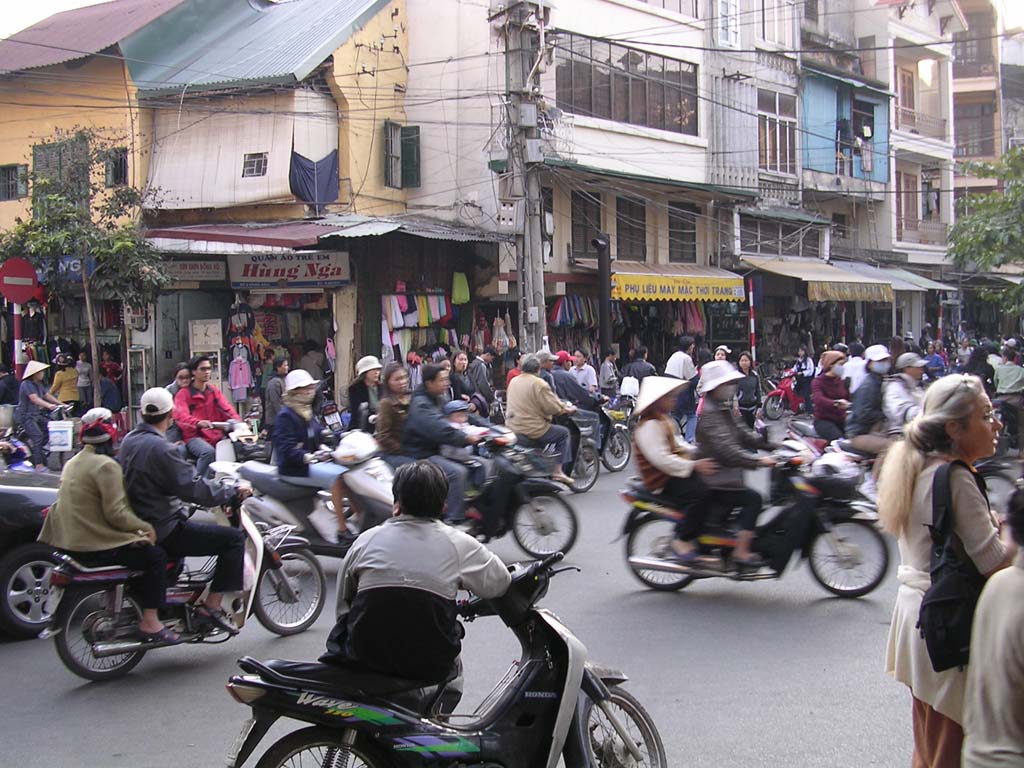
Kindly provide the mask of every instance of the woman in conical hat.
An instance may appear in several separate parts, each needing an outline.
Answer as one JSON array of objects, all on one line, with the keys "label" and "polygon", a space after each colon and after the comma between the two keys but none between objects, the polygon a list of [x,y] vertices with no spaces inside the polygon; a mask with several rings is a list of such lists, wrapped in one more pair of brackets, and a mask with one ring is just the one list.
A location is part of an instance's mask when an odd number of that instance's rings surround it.
[{"label": "woman in conical hat", "polygon": [[38,471],[46,470],[43,447],[46,441],[47,429],[47,414],[62,404],[48,390],[42,380],[49,365],[33,360],[27,364],[19,390],[19,400],[14,413],[15,423],[24,429],[30,446],[32,461]]}]

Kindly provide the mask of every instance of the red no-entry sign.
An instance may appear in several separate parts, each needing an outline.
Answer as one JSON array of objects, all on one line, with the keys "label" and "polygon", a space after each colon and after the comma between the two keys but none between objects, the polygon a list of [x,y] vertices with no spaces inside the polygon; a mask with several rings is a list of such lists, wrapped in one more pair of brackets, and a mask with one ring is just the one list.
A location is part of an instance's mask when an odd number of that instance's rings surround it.
[{"label": "red no-entry sign", "polygon": [[35,268],[27,259],[15,257],[7,260],[0,267],[0,293],[9,301],[16,304],[27,303],[36,293],[38,286],[38,280]]}]

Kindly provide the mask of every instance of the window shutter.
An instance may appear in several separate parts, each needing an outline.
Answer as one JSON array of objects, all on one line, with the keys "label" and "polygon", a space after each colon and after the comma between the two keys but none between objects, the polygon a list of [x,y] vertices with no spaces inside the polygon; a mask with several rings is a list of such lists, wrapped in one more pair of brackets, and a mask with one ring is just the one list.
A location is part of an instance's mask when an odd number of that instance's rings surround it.
[{"label": "window shutter", "polygon": [[401,153],[401,188],[419,188],[421,179],[420,168],[420,126],[405,126],[400,129]]},{"label": "window shutter", "polygon": [[17,198],[23,198],[28,196],[28,165],[17,165]]},{"label": "window shutter", "polygon": [[110,188],[116,186],[115,170],[116,162],[113,153],[109,153],[105,160],[105,187]]}]

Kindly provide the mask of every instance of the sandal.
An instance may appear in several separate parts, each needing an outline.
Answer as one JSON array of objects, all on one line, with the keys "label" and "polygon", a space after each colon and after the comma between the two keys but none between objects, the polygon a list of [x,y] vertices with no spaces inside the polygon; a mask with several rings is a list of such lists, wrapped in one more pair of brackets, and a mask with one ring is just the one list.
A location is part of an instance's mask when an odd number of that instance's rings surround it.
[{"label": "sandal", "polygon": [[214,610],[203,604],[195,606],[195,615],[205,624],[220,629],[232,635],[237,635],[240,631],[231,621],[227,614],[221,609]]},{"label": "sandal", "polygon": [[732,561],[739,569],[758,569],[767,564],[765,562],[760,556],[752,553],[748,558],[742,558],[733,557]]},{"label": "sandal", "polygon": [[161,645],[174,645],[179,644],[183,641],[181,637],[166,627],[162,627],[159,631],[151,633],[140,631],[139,633],[143,641],[147,643],[158,643]]}]

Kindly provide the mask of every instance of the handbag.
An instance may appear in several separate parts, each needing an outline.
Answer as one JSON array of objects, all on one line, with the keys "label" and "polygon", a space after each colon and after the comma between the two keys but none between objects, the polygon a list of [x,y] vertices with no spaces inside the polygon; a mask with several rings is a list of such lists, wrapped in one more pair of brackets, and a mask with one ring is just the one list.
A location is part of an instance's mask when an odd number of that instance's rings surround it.
[{"label": "handbag", "polygon": [[[961,556],[962,548],[957,546],[958,538],[953,531],[953,512],[949,478],[952,467],[963,462],[956,461],[939,466],[933,481],[932,522],[930,529],[932,544],[930,561],[931,585],[923,597],[917,626],[924,638],[933,669],[938,672],[957,667],[963,667],[968,663],[971,631],[975,608],[985,581],[969,557]],[[986,497],[984,481],[972,472],[982,493]]]}]

